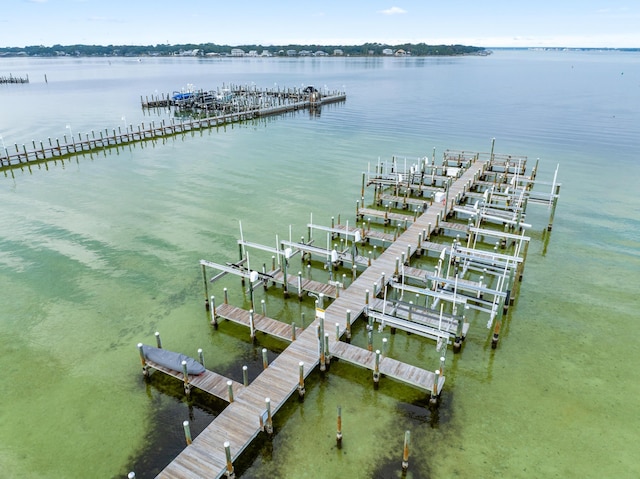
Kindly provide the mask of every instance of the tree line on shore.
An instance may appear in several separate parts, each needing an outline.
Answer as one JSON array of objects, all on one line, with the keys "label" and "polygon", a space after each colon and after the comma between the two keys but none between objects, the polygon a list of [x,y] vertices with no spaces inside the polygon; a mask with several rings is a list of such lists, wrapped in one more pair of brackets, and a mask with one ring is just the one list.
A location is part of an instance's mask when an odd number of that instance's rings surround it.
[{"label": "tree line on shore", "polygon": [[481,47],[458,45],[428,45],[424,43],[412,44],[389,45],[380,43],[367,43],[360,45],[266,45],[219,45],[211,43],[204,44],[185,44],[171,45],[167,44],[149,45],[84,45],[80,44],[72,45],[57,45],[47,46],[39,45],[20,47],[0,47],[0,56],[42,56],[46,57],[63,56],[170,56],[197,51],[198,55],[216,54],[221,55],[230,54],[232,48],[237,48],[246,52],[253,51],[261,52],[268,51],[273,55],[285,55],[289,51],[322,51],[332,55],[337,51],[346,56],[377,56],[388,55],[389,51],[396,52],[401,51],[412,56],[445,56],[479,54],[486,54],[490,52]]}]

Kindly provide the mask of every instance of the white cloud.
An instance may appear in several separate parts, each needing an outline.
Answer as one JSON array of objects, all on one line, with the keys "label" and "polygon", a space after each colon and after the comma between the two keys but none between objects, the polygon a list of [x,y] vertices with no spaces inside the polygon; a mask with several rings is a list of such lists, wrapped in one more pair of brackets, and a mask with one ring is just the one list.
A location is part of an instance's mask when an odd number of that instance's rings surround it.
[{"label": "white cloud", "polygon": [[379,13],[386,14],[384,15],[389,15],[402,14],[407,13],[407,11],[399,7],[394,6],[388,9],[379,11]]}]

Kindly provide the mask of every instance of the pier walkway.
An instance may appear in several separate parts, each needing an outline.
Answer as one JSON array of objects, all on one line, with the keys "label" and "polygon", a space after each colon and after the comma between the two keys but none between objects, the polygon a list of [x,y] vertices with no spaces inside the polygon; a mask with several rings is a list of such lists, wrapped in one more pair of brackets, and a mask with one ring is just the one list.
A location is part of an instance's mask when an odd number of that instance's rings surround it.
[{"label": "pier walkway", "polygon": [[30,146],[14,144],[0,149],[0,168],[9,167],[62,158],[77,154],[83,154],[148,140],[155,140],[172,136],[224,126],[228,124],[318,107],[324,104],[346,101],[346,94],[341,92],[333,92],[314,103],[307,99],[270,107],[247,107],[223,114],[216,114],[202,118],[195,118],[176,120],[172,118],[168,121],[163,119],[158,123],[153,121],[135,126],[131,125],[109,129],[73,134],[68,138],[64,135],[63,140],[47,138],[48,141],[32,142]]}]

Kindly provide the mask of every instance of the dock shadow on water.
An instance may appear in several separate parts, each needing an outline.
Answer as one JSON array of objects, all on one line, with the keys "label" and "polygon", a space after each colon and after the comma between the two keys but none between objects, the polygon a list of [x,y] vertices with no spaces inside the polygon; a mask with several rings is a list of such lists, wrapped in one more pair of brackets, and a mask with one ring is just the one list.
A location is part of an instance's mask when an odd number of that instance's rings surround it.
[{"label": "dock shadow on water", "polygon": [[[124,471],[114,475],[113,479],[125,477],[129,471],[136,471],[136,477],[141,479],[154,478],[176,457],[184,450],[186,442],[183,421],[188,420],[192,439],[196,438],[227,406],[227,402],[196,388],[192,389],[190,397],[185,396],[182,382],[161,373],[155,372],[148,378],[140,379],[141,387],[145,387],[152,411],[151,425],[145,439],[146,446],[135,457],[131,457]],[[248,366],[248,380],[253,381],[262,371],[262,347],[269,347],[268,352],[269,363],[277,357],[281,350],[282,345],[277,341],[247,342],[245,350],[240,354],[239,363]],[[259,457],[266,460],[270,455],[269,450],[273,449],[271,439],[265,434],[261,433],[255,441],[244,451],[235,468],[238,477]],[[239,382],[243,382],[242,369],[230,363],[227,368],[220,368],[220,373]]]},{"label": "dock shadow on water", "polygon": [[[425,426],[433,430],[444,428],[450,423],[452,412],[451,406],[453,393],[442,392],[437,408],[430,406],[428,398],[416,400],[411,403],[399,402],[397,406],[398,413],[402,418],[406,430],[424,434]],[[420,441],[411,440],[418,444],[410,445],[409,466],[405,473],[402,469],[402,457],[385,457],[371,474],[371,479],[429,479],[433,477],[429,462],[430,453],[419,448]],[[396,450],[401,451],[403,446],[399,438]]]},{"label": "dock shadow on water", "polygon": [[191,398],[185,397],[182,383],[162,374],[153,374],[148,380],[142,379],[146,384],[146,391],[152,410],[151,426],[146,436],[145,441],[146,446],[135,457],[131,457],[126,470],[112,477],[126,477],[127,471],[136,471],[136,478],[153,478],[165,468],[185,447],[185,437],[182,421],[189,420],[192,437],[197,437],[225,407],[226,403],[219,399],[195,389],[192,391]]}]

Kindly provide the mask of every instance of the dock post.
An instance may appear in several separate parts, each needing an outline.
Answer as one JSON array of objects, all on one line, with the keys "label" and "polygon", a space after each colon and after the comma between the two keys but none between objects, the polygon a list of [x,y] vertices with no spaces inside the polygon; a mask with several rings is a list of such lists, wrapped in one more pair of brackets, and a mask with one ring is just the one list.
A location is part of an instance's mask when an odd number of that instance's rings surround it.
[{"label": "dock post", "polygon": [[320,371],[322,372],[326,371],[325,355],[324,342],[324,319],[320,319],[318,326],[319,327],[318,334],[319,347],[320,359],[319,358]]},{"label": "dock post", "polygon": [[215,302],[215,298],[212,294],[211,299],[209,305],[211,316],[211,321],[215,329],[216,327],[216,330],[218,325],[217,321],[217,318]]},{"label": "dock post", "polygon": [[380,350],[376,350],[375,353],[375,359],[373,376],[374,388],[375,389],[377,390],[379,386],[379,382],[380,376],[379,370],[380,354]]},{"label": "dock post", "polygon": [[382,344],[381,357],[386,357],[388,348],[388,338],[384,337],[383,339],[382,337]]},{"label": "dock post", "polygon": [[143,375],[146,377],[150,376],[149,375],[149,368],[146,363],[146,358],[143,349],[143,344],[138,342],[137,346],[139,351],[142,367]]},{"label": "dock post", "polygon": [[461,350],[462,342],[462,337],[463,325],[464,319],[459,319],[457,325],[456,329],[456,333],[453,345],[453,352],[458,354]]},{"label": "dock post", "polygon": [[346,311],[346,329],[345,338],[347,343],[350,343],[351,339],[351,312],[348,308]]},{"label": "dock post", "polygon": [[262,315],[266,317],[267,316],[266,311],[266,303],[264,299],[261,300],[261,305]]},{"label": "dock post", "polygon": [[298,287],[297,285],[298,293],[298,297],[299,301],[302,301],[303,297],[302,282],[302,273],[300,270],[298,273],[297,281]]},{"label": "dock post", "polygon": [[400,259],[401,258],[397,257],[395,259],[394,279],[394,281],[396,281],[399,275],[399,267]]},{"label": "dock post", "polygon": [[337,321],[335,324],[336,328],[336,341],[340,341],[340,325]]},{"label": "dock post", "polygon": [[402,469],[403,473],[406,473],[408,469],[409,463],[408,461],[409,457],[410,432],[410,431],[406,430],[404,438],[403,452]]},{"label": "dock post", "polygon": [[336,437],[337,447],[340,448],[342,447],[342,426],[341,411],[341,407],[339,404],[337,407],[337,432]]},{"label": "dock post", "polygon": [[373,328],[372,324],[371,326],[372,320],[371,316],[369,320],[369,325],[367,328],[367,348],[369,352],[373,351]]},{"label": "dock post", "polygon": [[254,313],[252,309],[251,311],[250,309],[249,314],[250,335],[250,336],[252,340],[255,340],[255,336],[254,319]]},{"label": "dock post", "polygon": [[298,391],[299,397],[300,399],[304,399],[305,394],[304,373],[304,362],[300,361],[299,364],[299,378]]},{"label": "dock post", "polygon": [[291,326],[292,327],[291,336],[292,341],[295,341],[296,339],[296,326],[295,321],[292,321]]},{"label": "dock post", "polygon": [[187,446],[191,444],[192,443],[192,439],[190,429],[190,424],[188,420],[184,420],[186,421],[183,421],[183,425],[185,436],[185,438]]},{"label": "dock post", "polygon": [[331,357],[329,346],[329,333],[325,333],[324,338],[324,349],[325,353],[324,355],[325,359],[325,363],[327,367],[327,369],[330,367]]},{"label": "dock post", "polygon": [[268,282],[266,272],[267,274],[266,267],[266,263],[263,263],[262,269],[263,279],[262,277],[263,285],[263,289],[266,291],[268,288]]},{"label": "dock post", "polygon": [[435,372],[435,374],[434,381],[430,397],[430,401],[429,401],[431,406],[436,406],[438,401],[438,390],[440,374],[440,370],[438,368]]},{"label": "dock post", "polygon": [[493,162],[494,158],[494,154],[495,138],[492,138],[491,143],[490,161],[490,166]]},{"label": "dock post", "polygon": [[370,293],[368,289],[365,292],[365,307],[363,311],[363,312],[366,318],[368,316],[369,298]]},{"label": "dock post", "polygon": [[491,342],[491,347],[492,349],[496,349],[498,343],[500,330],[501,328],[501,318],[496,318],[493,335]]},{"label": "dock post", "polygon": [[187,362],[183,360],[181,364],[182,364],[183,375],[184,387],[185,394],[190,397],[191,386],[189,382],[189,377],[187,367]]},{"label": "dock post", "polygon": [[271,412],[270,398],[265,398],[266,411],[267,415],[267,421],[265,425],[265,431],[268,435],[272,435],[273,433],[272,417]]},{"label": "dock post", "polygon": [[226,287],[223,289],[224,297],[224,304],[228,304],[228,289]]},{"label": "dock post", "polygon": [[160,349],[162,349],[162,342],[160,337],[160,333],[156,331],[155,334],[157,346]]},{"label": "dock post", "polygon": [[282,262],[283,266],[283,292],[284,298],[288,298],[289,294],[288,289],[288,275],[287,270],[288,260],[287,255],[285,249],[285,257]]},{"label": "dock post", "polygon": [[226,460],[226,468],[225,475],[227,479],[235,479],[234,467],[233,466],[231,457],[230,446],[230,442],[225,440],[224,445]]},{"label": "dock post", "polygon": [[262,348],[263,370],[264,369],[266,370],[268,367],[268,358],[267,354],[268,352],[266,348]]},{"label": "dock post", "polygon": [[553,201],[548,224],[547,231],[552,231],[552,226],[555,214],[558,198],[560,191],[560,185],[556,185],[554,195]]},{"label": "dock post", "polygon": [[[136,476],[135,472],[132,471],[128,473],[127,478],[128,479],[135,479],[136,477]],[[45,74],[45,78],[46,80],[46,76]]]},{"label": "dock post", "polygon": [[230,380],[227,381],[227,386],[229,402],[232,403],[234,402],[233,387],[233,382]]},{"label": "dock post", "polygon": [[203,351],[200,347],[197,352],[198,352],[199,360],[200,364],[204,367],[205,367],[205,364]]},{"label": "dock post", "polygon": [[243,384],[246,388],[249,384],[248,375],[248,367],[245,365],[244,364],[242,368],[243,378]]}]

